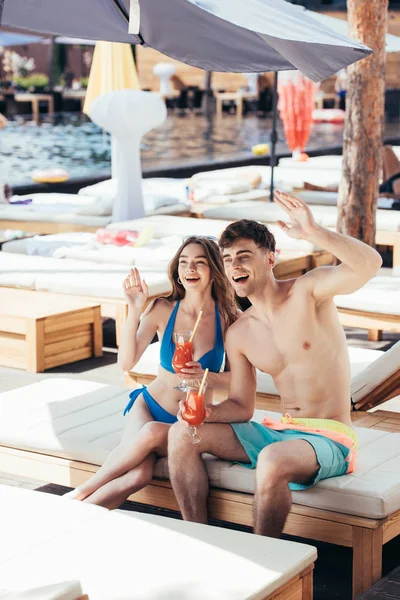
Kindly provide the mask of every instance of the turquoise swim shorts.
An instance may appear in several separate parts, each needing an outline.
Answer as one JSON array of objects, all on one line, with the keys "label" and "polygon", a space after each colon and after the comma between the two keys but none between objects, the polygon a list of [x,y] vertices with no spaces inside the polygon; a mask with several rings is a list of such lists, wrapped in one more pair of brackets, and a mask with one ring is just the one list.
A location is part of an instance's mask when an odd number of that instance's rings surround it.
[{"label": "turquoise swim shorts", "polygon": [[329,478],[343,475],[347,472],[348,464],[346,460],[349,453],[349,448],[322,435],[296,430],[285,429],[281,431],[277,431],[254,421],[243,423],[231,423],[233,430],[249,458],[250,463],[238,463],[247,468],[254,469],[256,466],[259,454],[266,446],[278,442],[301,439],[309,442],[314,449],[319,467],[317,474],[312,480],[304,483],[289,483],[290,490],[303,490],[315,485],[318,481]]}]

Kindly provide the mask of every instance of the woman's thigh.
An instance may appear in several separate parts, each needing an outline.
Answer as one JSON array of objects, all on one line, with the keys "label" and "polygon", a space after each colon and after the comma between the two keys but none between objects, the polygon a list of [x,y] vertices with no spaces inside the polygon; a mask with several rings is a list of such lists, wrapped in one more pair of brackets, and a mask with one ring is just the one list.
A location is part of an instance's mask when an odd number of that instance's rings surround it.
[{"label": "woman's thigh", "polygon": [[122,435],[121,442],[129,442],[133,440],[145,424],[151,422],[155,422],[141,394],[136,399],[131,409],[124,418],[125,422],[124,429]]}]

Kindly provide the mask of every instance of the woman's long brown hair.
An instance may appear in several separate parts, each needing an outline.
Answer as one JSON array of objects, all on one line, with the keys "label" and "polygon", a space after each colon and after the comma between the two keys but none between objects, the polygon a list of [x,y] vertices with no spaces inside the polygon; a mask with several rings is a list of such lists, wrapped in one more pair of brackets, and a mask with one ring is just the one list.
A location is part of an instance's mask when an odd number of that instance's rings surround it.
[{"label": "woman's long brown hair", "polygon": [[172,287],[172,293],[165,299],[171,302],[181,300],[185,297],[185,288],[178,281],[179,276],[178,271],[180,255],[185,247],[190,244],[197,244],[201,245],[210,268],[210,273],[212,281],[212,296],[218,305],[218,309],[223,319],[223,331],[225,335],[228,328],[237,320],[238,314],[238,309],[235,300],[233,289],[228,280],[225,274],[222,258],[217,242],[202,236],[190,236],[184,241],[169,264],[168,276]]}]

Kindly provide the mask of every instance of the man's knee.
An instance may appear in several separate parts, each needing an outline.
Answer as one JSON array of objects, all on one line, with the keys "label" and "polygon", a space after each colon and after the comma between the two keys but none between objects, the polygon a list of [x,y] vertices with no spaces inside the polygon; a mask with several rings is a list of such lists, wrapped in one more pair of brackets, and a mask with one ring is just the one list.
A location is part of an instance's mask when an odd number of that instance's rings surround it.
[{"label": "man's knee", "polygon": [[288,483],[290,478],[291,468],[286,456],[281,451],[278,443],[266,447],[260,452],[257,463],[256,477],[257,483],[257,488],[262,489],[267,489],[272,488],[283,482]]},{"label": "man's knee", "polygon": [[[169,456],[177,452],[179,453],[184,445],[187,447],[188,435],[188,430],[182,423],[178,422],[170,427],[168,435],[168,450]],[[190,445],[193,446],[193,444]]]}]

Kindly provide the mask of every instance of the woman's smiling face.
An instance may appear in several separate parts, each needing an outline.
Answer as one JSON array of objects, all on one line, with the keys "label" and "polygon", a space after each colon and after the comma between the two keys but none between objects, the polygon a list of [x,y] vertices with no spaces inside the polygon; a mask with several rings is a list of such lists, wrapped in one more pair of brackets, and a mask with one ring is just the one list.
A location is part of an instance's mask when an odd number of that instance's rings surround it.
[{"label": "woman's smiling face", "polygon": [[179,258],[178,269],[179,278],[183,286],[187,291],[192,289],[198,291],[202,291],[212,284],[210,269],[202,244],[190,243],[184,247]]}]

